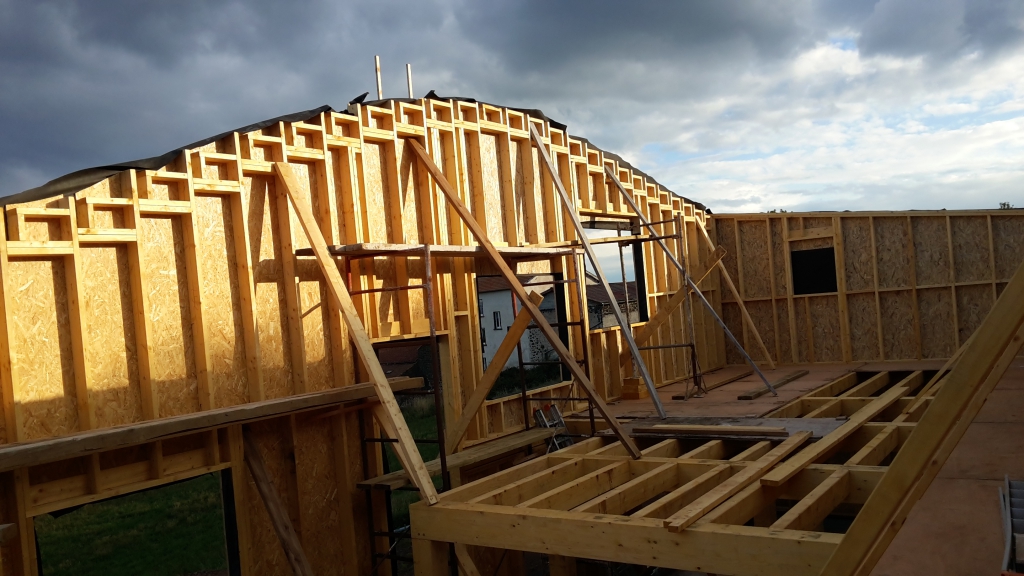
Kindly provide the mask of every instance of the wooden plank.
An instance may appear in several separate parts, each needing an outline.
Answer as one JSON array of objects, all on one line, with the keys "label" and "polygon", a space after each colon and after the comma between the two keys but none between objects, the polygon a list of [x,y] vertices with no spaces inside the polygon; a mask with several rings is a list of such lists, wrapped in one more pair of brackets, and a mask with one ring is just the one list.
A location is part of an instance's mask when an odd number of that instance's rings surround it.
[{"label": "wooden plank", "polygon": [[[55,438],[0,445],[0,472],[86,455],[96,452],[134,445],[206,429],[248,422],[355,401],[373,398],[377,393],[372,383],[361,383],[346,387],[193,413],[157,420],[96,430]],[[423,383],[421,378],[409,379],[397,379],[390,382],[391,388],[399,390],[421,388]]]},{"label": "wooden plank", "polygon": [[[635,343],[639,345],[647,342],[670,319],[679,306],[685,302],[689,293],[689,289],[685,287],[676,292],[666,304],[658,309],[653,317],[650,318],[638,331],[635,338]],[[620,366],[624,368],[632,357],[631,350],[626,350],[620,355],[619,362]]]},{"label": "wooden plank", "polygon": [[865,445],[845,463],[849,466],[855,465],[870,466],[877,466],[897,447],[899,438],[899,430],[897,426],[887,426]]},{"label": "wooden plank", "polygon": [[635,434],[668,434],[692,436],[715,436],[719,435],[738,436],[778,436],[785,437],[789,435],[786,428],[780,427],[759,426],[701,425],[661,424],[652,426],[635,427],[631,430]]},{"label": "wooden plank", "polygon": [[507,507],[445,502],[430,508],[418,503],[410,507],[413,542],[435,540],[534,552],[717,574],[757,574],[761,576],[816,576],[827,557],[843,537],[839,534],[811,533],[796,531],[778,531],[770,533],[764,528],[707,524],[676,533],[663,529],[660,520],[649,518],[624,519],[618,516],[547,510],[525,510]]},{"label": "wooden plank", "polygon": [[799,432],[784,441],[743,470],[732,476],[713,489],[669,517],[665,521],[665,525],[670,531],[677,532],[684,530],[695,522],[702,516],[740,491],[753,482],[812,437],[810,432]]},{"label": "wooden plank", "polygon": [[[515,318],[491,360],[489,365],[483,376],[467,402],[459,419],[449,431],[447,439],[447,449],[449,453],[453,453],[468,429],[472,420],[483,405],[494,384],[504,369],[505,364],[517,346],[532,320],[530,314],[520,313]],[[541,294],[534,292],[529,297],[533,305],[539,305],[543,298]]]},{"label": "wooden plank", "polygon": [[594,389],[589,379],[571,354],[565,347],[538,307],[530,301],[525,289],[508,265],[502,258],[474,218],[459,198],[457,192],[426,152],[420,143],[414,140],[408,140],[411,146],[447,198],[450,206],[455,210],[481,246],[485,248],[501,274],[506,280],[515,294],[523,303],[524,308],[534,320],[541,331],[548,340],[564,364],[583,388],[599,412],[606,420],[614,433],[624,445],[632,457],[640,458],[640,451],[626,433],[609,409],[606,403]]},{"label": "wooden plank", "polygon": [[[797,370],[773,382],[772,386],[777,389],[810,373],[808,370]],[[737,400],[752,400],[764,395],[768,392],[768,388],[759,388],[757,389],[737,396]]]},{"label": "wooden plank", "polygon": [[392,426],[397,441],[396,450],[424,499],[432,504],[437,501],[436,491],[382,368],[336,264],[328,252],[326,243],[310,208],[300,196],[300,190],[292,166],[279,162],[274,164],[278,179],[282,185],[316,254],[317,261],[324,275],[327,285],[340,307],[348,327],[350,336],[376,390],[380,405],[388,423]]},{"label": "wooden plank", "polygon": [[553,182],[563,205],[564,213],[568,215],[576,232],[577,237],[590,261],[596,276],[611,305],[612,312],[621,330],[620,336],[625,340],[630,354],[634,361],[634,365],[645,385],[659,415],[664,418],[666,415],[653,380],[640,352],[629,322],[618,306],[617,301],[579,218],[576,205],[570,198],[556,172],[546,147],[535,127],[531,122],[530,130],[534,143],[538,149],[540,158]]},{"label": "wooden plank", "polygon": [[895,535],[916,501],[921,497],[983,405],[986,398],[1012,362],[1024,342],[1024,266],[1017,271],[969,343],[960,360],[949,374],[947,384],[942,387],[869,498],[825,567],[823,573],[840,576],[869,574]]},{"label": "wooden plank", "polygon": [[828,514],[847,498],[850,490],[850,474],[848,470],[840,469],[835,472],[803,498],[780,518],[770,526],[772,530],[816,530]]},{"label": "wooden plank", "polygon": [[313,576],[312,568],[303,550],[298,536],[293,526],[287,510],[281,500],[269,476],[262,458],[254,442],[246,432],[244,436],[244,456],[258,492],[259,492],[277,535],[294,574],[298,576]]}]

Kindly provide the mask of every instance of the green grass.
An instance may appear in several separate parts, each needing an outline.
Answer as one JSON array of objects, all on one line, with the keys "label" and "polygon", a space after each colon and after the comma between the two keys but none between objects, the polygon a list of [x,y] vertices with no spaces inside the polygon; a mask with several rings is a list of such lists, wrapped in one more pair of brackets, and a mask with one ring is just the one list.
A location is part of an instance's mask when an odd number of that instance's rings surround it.
[{"label": "green grass", "polygon": [[226,573],[227,558],[219,474],[208,474],[187,481],[87,505],[58,519],[46,514],[35,519],[35,527],[41,555],[44,576],[134,576],[138,575],[169,576]]}]

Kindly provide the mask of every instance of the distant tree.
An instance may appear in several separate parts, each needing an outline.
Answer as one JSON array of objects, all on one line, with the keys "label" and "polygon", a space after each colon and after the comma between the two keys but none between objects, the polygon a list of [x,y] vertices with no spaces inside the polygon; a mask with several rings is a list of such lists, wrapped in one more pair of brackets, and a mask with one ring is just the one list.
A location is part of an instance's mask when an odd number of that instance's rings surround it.
[{"label": "distant tree", "polygon": [[1012,205],[1008,202],[1000,202],[999,205],[999,209],[1012,209],[1015,207]]}]

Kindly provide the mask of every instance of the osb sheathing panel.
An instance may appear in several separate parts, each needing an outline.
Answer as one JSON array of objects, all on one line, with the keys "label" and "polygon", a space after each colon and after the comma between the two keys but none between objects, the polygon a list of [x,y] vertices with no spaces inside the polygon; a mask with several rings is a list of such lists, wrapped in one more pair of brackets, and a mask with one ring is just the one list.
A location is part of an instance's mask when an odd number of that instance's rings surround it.
[{"label": "osb sheathing panel", "polygon": [[[738,289],[740,289],[738,271],[738,258],[736,252],[736,242],[735,227],[736,221],[731,219],[717,219],[716,224],[717,240],[718,244],[724,247],[726,254],[722,260],[727,272],[732,278]],[[725,291],[723,294],[723,300],[730,301],[733,299],[731,292]]]},{"label": "osb sheathing panel", "polygon": [[264,383],[264,394],[267,399],[283,397],[294,393],[292,374],[291,357],[288,352],[291,337],[286,327],[287,319],[283,278],[277,232],[278,220],[274,181],[269,178],[246,178],[243,182],[250,195],[248,222],[251,258],[253,263],[256,296],[255,301],[260,349],[260,362]]},{"label": "osb sheathing panel", "polygon": [[768,233],[766,221],[737,221],[743,269],[744,298],[753,298],[770,297],[771,295],[769,260]]},{"label": "osb sheathing panel", "polygon": [[815,361],[820,362],[833,362],[842,361],[842,341],[840,329],[838,298],[833,296],[808,297],[808,308],[810,313]]},{"label": "osb sheathing panel", "polygon": [[916,278],[918,286],[930,286],[948,284],[951,278],[950,271],[950,258],[946,217],[912,217],[911,221],[914,241]]},{"label": "osb sheathing panel", "polygon": [[972,334],[985,318],[994,303],[994,299],[992,287],[988,285],[976,285],[972,286],[960,286],[956,288],[956,299],[959,336],[961,344]]},{"label": "osb sheathing panel", "polygon": [[874,259],[872,253],[872,231],[870,218],[841,218],[841,224],[843,239],[843,254],[845,262],[846,286],[847,291],[869,290],[874,288]]},{"label": "osb sheathing panel", "polygon": [[524,170],[524,162],[521,143],[517,140],[512,140],[510,145],[511,167],[511,172],[513,177],[514,199],[514,210],[517,216],[516,220],[518,237],[524,242],[529,241],[525,224],[527,211],[528,193],[526,186],[526,174]]},{"label": "osb sheathing panel", "polygon": [[775,311],[779,330],[776,336],[777,344],[779,348],[778,363],[788,363],[793,361],[793,351],[791,334],[790,329],[790,318],[787,305],[785,301],[780,301]]},{"label": "osb sheathing panel", "polygon": [[880,359],[878,332],[878,307],[876,303],[876,297],[874,293],[863,293],[859,294],[848,294],[847,299],[852,356],[854,360],[867,361]]},{"label": "osb sheathing panel", "polygon": [[139,232],[141,265],[147,281],[149,315],[152,325],[150,360],[154,392],[158,398],[159,416],[165,417],[199,411],[198,384],[196,374],[193,336],[182,230],[180,218],[146,218],[141,220]]},{"label": "osb sheathing panel", "polygon": [[[741,312],[737,303],[725,302],[722,305],[722,318],[729,330],[742,345],[743,343],[743,322]],[[737,364],[745,362],[742,355],[731,342],[726,344],[726,361],[730,364]]]},{"label": "osb sheathing panel", "polygon": [[916,332],[914,322],[914,309],[913,296],[910,291],[894,291],[879,293],[882,324],[884,360],[916,358]]},{"label": "osb sheathing panel", "polygon": [[[84,342],[89,360],[89,404],[97,427],[101,428],[140,421],[143,416],[132,299],[129,278],[128,251],[125,245],[81,248],[81,300],[89,303],[86,307],[86,335]],[[111,342],[124,342],[124,346],[113,346]]]},{"label": "osb sheathing panel", "polygon": [[336,543],[342,528],[342,521],[339,513],[342,495],[338,489],[339,484],[334,459],[334,440],[329,419],[311,420],[299,417],[294,419],[294,453],[298,501],[303,530],[301,536],[303,546],[315,574],[328,574],[344,562],[344,551]]},{"label": "osb sheathing panel", "polygon": [[197,196],[195,200],[197,239],[205,248],[198,262],[203,283],[202,290],[204,298],[204,322],[206,326],[206,344],[210,357],[210,384],[213,396],[213,407],[224,407],[248,402],[248,383],[246,373],[246,361],[238,283],[231,218],[230,200],[226,197],[214,196]]},{"label": "osb sheathing panel", "polygon": [[992,223],[993,243],[995,256],[996,274],[998,280],[1009,280],[1024,260],[1024,217],[1002,216],[992,215]]},{"label": "osb sheathing panel", "polygon": [[807,298],[797,298],[793,300],[794,307],[794,311],[793,315],[797,346],[797,362],[809,362],[813,361],[812,352],[810,348],[811,342],[809,336],[810,327],[809,322],[809,316],[807,310]]},{"label": "osb sheathing panel", "polygon": [[[772,317],[773,313],[771,301],[754,301],[746,304],[748,312],[764,342],[765,346],[771,354],[775,349],[775,342],[776,336]],[[754,360],[763,360],[763,355],[761,352],[760,347],[752,344],[747,351]]]},{"label": "osb sheathing panel", "polygon": [[492,240],[500,242],[508,242],[508,236],[505,226],[504,217],[505,209],[498,153],[497,135],[481,133],[479,139],[481,160],[480,165],[482,180],[482,193],[484,200],[484,209],[486,228],[489,236]]},{"label": "osb sheathing panel", "polygon": [[956,347],[952,290],[948,288],[935,288],[931,289],[921,289],[917,291],[918,304],[921,317],[928,320],[921,323],[922,356],[926,358],[948,358],[955,352]]},{"label": "osb sheathing panel", "polygon": [[[285,417],[248,425],[248,432],[260,451],[270,478],[294,526],[301,536],[303,529],[300,514],[295,481],[296,476],[294,448],[289,418]],[[251,544],[249,552],[252,558],[253,574],[281,576],[292,576],[292,571],[265,507],[250,474],[246,473],[246,491],[250,497],[239,503],[248,507]],[[310,530],[318,530],[312,524]]]},{"label": "osb sheathing panel", "polygon": [[988,280],[993,280],[991,268],[987,217],[983,216],[957,216],[949,218],[952,233],[953,255],[956,282],[968,282]]},{"label": "osb sheathing panel", "polygon": [[10,302],[9,316],[13,361],[23,367],[14,386],[14,398],[21,441],[67,434],[78,431],[78,419],[64,261],[60,259],[41,260],[11,260],[9,268],[11,276],[5,283],[13,293]]},{"label": "osb sheathing panel", "polygon": [[896,217],[874,218],[877,257],[878,283],[880,288],[899,288],[911,286],[910,245],[906,218]]},{"label": "osb sheathing panel", "polygon": [[783,235],[783,223],[779,218],[770,218],[771,234],[771,246],[775,280],[775,297],[783,298],[788,294],[789,278],[786,271],[786,264],[788,256],[786,242]]}]

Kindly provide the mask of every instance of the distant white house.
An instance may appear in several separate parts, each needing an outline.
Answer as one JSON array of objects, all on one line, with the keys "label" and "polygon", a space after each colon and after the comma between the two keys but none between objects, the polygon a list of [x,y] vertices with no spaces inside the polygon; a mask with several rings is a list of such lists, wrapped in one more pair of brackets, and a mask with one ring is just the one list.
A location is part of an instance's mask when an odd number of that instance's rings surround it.
[{"label": "distant white house", "polygon": [[[510,287],[503,277],[491,276],[479,276],[477,280],[479,319],[481,334],[484,370],[487,368],[515,318]],[[535,362],[547,360],[551,347],[536,329],[529,329],[521,339],[524,362]],[[546,296],[539,307],[550,322],[556,317],[553,291],[550,285],[527,286],[527,291],[539,293]],[[519,277],[523,285],[551,280],[550,275]],[[518,366],[519,359],[517,353],[513,353],[505,364],[505,369]],[[520,310],[522,305],[517,305]]]}]

